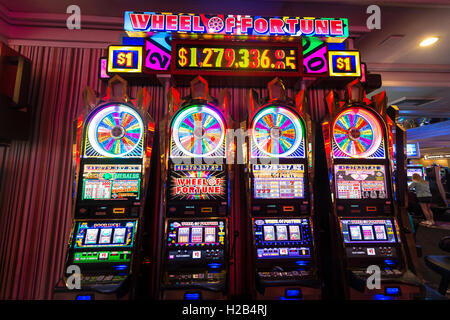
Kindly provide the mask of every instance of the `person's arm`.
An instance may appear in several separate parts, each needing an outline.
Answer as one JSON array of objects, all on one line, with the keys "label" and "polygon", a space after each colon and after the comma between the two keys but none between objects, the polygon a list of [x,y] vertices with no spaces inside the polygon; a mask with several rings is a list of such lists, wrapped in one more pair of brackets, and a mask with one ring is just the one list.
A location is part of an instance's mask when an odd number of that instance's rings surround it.
[{"label": "person's arm", "polygon": [[416,182],[412,182],[408,187],[408,190],[412,191],[410,190],[416,187],[415,186]]}]

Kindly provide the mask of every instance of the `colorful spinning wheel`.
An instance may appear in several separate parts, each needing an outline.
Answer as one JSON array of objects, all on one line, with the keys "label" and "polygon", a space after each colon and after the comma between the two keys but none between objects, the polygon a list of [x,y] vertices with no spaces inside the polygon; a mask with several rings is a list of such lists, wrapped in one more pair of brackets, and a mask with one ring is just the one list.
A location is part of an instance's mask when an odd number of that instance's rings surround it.
[{"label": "colorful spinning wheel", "polygon": [[122,104],[110,104],[105,107],[98,110],[96,114],[91,119],[88,126],[88,140],[93,149],[103,156],[109,157],[140,156],[142,152],[142,143],[144,128],[143,122],[139,114],[132,108]]},{"label": "colorful spinning wheel", "polygon": [[220,32],[224,27],[224,22],[221,18],[216,16],[209,19],[208,24],[208,28],[211,33],[218,32]]},{"label": "colorful spinning wheel", "polygon": [[206,105],[192,105],[181,112],[177,115],[173,123],[172,130],[172,137],[173,141],[180,151],[185,155],[193,157],[205,157],[211,155],[220,149],[223,145],[225,137],[225,125],[220,115],[212,108]]},{"label": "colorful spinning wheel", "polygon": [[272,157],[285,157],[290,155],[298,149],[303,138],[303,133],[302,126],[298,117],[292,112],[286,108],[280,107],[268,107],[263,109],[256,116],[253,122],[253,142],[260,151],[266,155]]},{"label": "colorful spinning wheel", "polygon": [[333,134],[334,140],[338,148],[346,155],[353,158],[358,158],[367,157],[373,154],[380,146],[382,139],[382,134],[381,125],[374,115],[362,108],[353,108],[345,110],[338,115],[333,125]]}]

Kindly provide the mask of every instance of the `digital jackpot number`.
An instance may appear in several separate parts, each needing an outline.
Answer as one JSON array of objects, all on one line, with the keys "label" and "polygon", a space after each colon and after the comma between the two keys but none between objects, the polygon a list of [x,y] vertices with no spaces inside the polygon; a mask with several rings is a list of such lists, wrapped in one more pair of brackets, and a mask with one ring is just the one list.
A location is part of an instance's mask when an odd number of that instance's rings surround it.
[{"label": "digital jackpot number", "polygon": [[297,60],[297,50],[294,48],[285,48],[281,49],[269,48],[240,48],[218,47],[199,47],[177,46],[177,69],[199,69],[222,70],[243,70],[294,71],[298,71]]}]

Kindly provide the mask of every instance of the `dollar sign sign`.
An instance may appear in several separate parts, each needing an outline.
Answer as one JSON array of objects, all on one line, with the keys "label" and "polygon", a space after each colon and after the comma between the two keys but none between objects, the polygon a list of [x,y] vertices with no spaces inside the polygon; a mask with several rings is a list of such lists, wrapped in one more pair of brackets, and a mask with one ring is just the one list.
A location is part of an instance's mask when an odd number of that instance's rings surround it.
[{"label": "dollar sign sign", "polygon": [[339,58],[336,60],[337,68],[341,70],[344,69],[344,62],[343,58]]},{"label": "dollar sign sign", "polygon": [[178,53],[179,58],[178,63],[181,67],[183,67],[187,64],[188,60],[186,56],[187,52],[186,48],[181,48]]},{"label": "dollar sign sign", "polygon": [[121,66],[125,64],[126,60],[126,54],[124,52],[120,52],[117,56],[117,64],[121,65]]}]

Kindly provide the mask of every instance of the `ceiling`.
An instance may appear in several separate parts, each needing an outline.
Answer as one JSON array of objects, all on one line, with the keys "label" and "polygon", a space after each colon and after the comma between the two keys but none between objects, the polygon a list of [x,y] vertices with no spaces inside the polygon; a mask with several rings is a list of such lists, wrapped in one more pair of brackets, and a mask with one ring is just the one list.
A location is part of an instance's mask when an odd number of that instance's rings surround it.
[{"label": "ceiling", "polygon": [[[115,28],[120,28],[120,22],[124,11],[142,11],[223,14],[242,14],[270,16],[285,15],[330,17],[348,17],[354,48],[361,52],[362,61],[366,62],[369,71],[382,74],[383,87],[371,94],[386,90],[390,105],[402,100],[422,98],[436,98],[433,102],[418,106],[402,103],[399,107],[401,116],[407,118],[429,117],[434,118],[450,118],[450,0],[383,0],[379,1],[367,0],[350,0],[334,1],[320,0],[312,2],[297,0],[233,0],[223,1],[197,0],[167,0],[163,1],[149,0],[79,0],[75,2],[71,0],[24,0],[18,1],[0,0],[0,4],[12,12],[24,12],[65,15],[68,5],[76,4],[80,7],[82,16],[115,17],[119,24]],[[381,7],[381,30],[367,30],[366,19],[370,16],[366,12],[367,7],[375,2]],[[449,137],[429,139],[420,146],[426,148],[427,143],[438,153],[439,145],[450,145]],[[417,44],[428,35],[437,35],[441,40],[431,47],[421,48]]]}]

